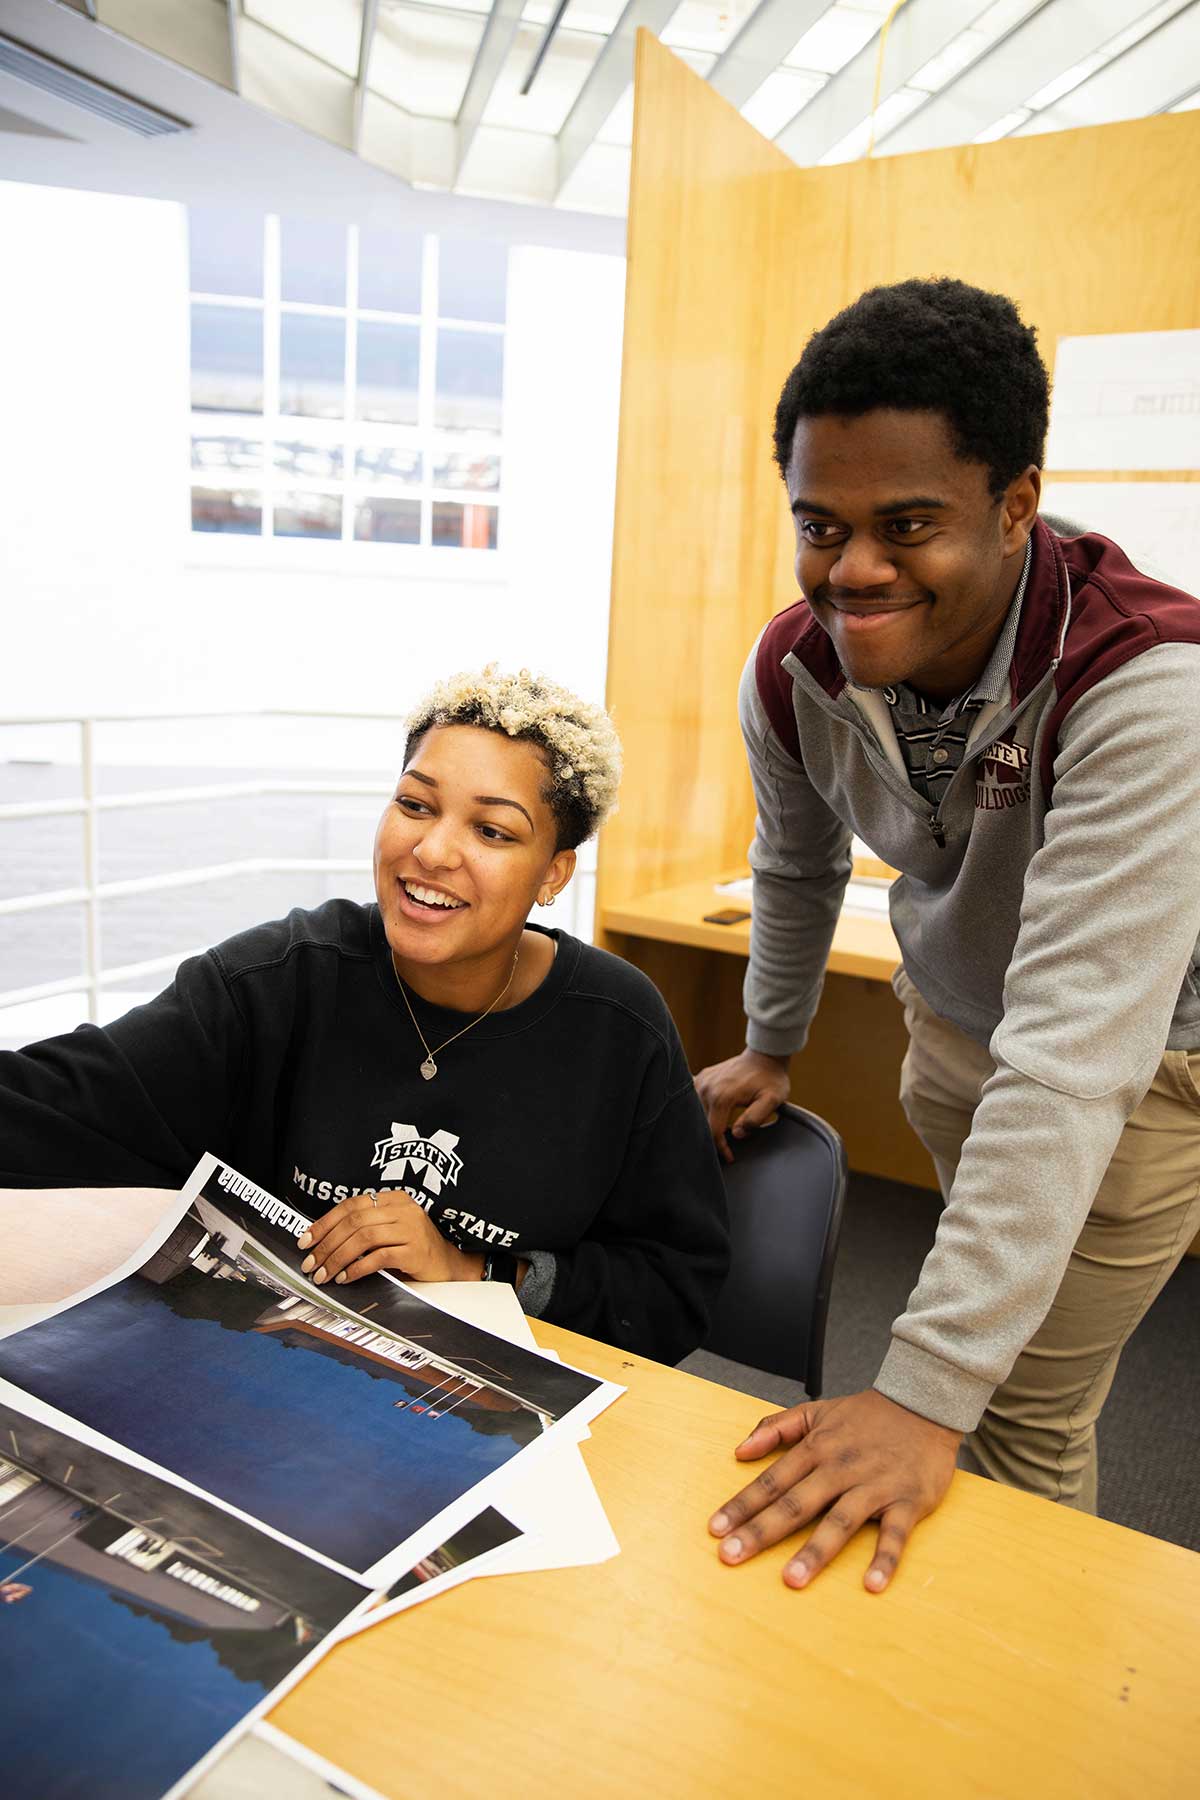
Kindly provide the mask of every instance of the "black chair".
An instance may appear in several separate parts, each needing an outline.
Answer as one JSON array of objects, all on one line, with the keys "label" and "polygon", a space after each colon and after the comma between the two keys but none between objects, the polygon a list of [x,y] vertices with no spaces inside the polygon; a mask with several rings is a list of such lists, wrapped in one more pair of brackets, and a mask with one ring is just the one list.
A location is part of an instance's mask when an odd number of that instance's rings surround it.
[{"label": "black chair", "polygon": [[819,1117],[792,1104],[783,1105],[775,1125],[755,1131],[733,1145],[735,1161],[724,1168],[732,1236],[732,1268],[715,1310],[705,1351],[803,1383],[810,1399],[821,1397],[824,1341],[834,1262],[839,1239],[847,1180],[845,1152],[839,1135]]}]

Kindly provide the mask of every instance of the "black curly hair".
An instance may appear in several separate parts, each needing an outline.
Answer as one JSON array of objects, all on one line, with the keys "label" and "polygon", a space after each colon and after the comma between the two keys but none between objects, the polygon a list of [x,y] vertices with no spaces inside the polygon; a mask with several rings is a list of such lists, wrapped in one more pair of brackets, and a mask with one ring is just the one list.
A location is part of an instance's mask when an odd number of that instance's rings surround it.
[{"label": "black curly hair", "polygon": [[1049,379],[1037,349],[1035,328],[1025,325],[1011,299],[950,278],[916,279],[868,290],[812,336],[784,385],[775,415],[774,455],[785,480],[798,419],[822,415],[856,417],[877,408],[940,412],[946,419],[960,457],[986,465],[991,496],[996,499],[1027,466],[1042,464],[1048,420]]}]

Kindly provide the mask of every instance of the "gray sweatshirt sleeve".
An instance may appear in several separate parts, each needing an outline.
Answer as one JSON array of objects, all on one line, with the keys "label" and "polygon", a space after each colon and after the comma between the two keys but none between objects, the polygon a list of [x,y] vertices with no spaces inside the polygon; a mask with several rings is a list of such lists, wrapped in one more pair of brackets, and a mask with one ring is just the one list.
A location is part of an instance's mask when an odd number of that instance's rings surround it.
[{"label": "gray sweatshirt sleeve", "polygon": [[756,802],[755,836],[748,853],[754,877],[749,961],[742,999],[748,1023],[747,1044],[752,1049],[783,1056],[802,1048],[819,1001],[830,946],[852,864],[850,831],[813,788],[802,765],[781,747],[760,699],[755,676],[756,646],[742,675],[739,710]]},{"label": "gray sweatshirt sleeve", "polygon": [[1153,647],[1102,681],[1074,705],[1061,734],[1044,842],[1027,869],[1017,942],[1005,981],[1004,1016],[989,1045],[997,1070],[986,1084],[937,1235],[875,1384],[882,1393],[926,1417],[962,1430],[973,1429],[990,1396],[1045,1318],[1125,1123],[1154,1078],[1200,933],[1200,788],[1194,769],[1200,734],[1200,650],[1192,645]]}]

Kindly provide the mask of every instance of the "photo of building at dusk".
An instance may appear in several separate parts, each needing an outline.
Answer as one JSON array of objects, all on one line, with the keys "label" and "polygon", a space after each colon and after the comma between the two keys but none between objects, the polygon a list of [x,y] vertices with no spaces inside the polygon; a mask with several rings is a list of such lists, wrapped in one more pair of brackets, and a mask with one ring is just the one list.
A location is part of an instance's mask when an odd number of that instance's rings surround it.
[{"label": "photo of building at dusk", "polygon": [[50,1800],[50,1796],[119,1794],[126,1800],[159,1795],[291,1672],[366,1596],[362,1588],[214,1506],[0,1403],[0,1684],[16,1693],[20,1671],[34,1664],[42,1671],[35,1689],[22,1684],[23,1704],[5,1720],[5,1792],[13,1800]]},{"label": "photo of building at dusk", "polygon": [[[427,1328],[425,1341],[380,1328],[393,1291],[405,1316],[411,1297],[390,1286],[360,1312],[303,1281],[228,1209],[200,1197],[137,1273],[0,1343],[0,1372],[20,1387],[350,1569],[364,1571],[530,1442],[551,1422],[536,1392],[521,1392],[520,1376],[475,1357],[447,1355],[430,1338],[443,1313],[422,1304],[417,1315]],[[353,1509],[343,1503],[348,1488],[357,1495]],[[540,1360],[523,1358],[538,1376]],[[477,1334],[500,1353],[499,1341]]]}]

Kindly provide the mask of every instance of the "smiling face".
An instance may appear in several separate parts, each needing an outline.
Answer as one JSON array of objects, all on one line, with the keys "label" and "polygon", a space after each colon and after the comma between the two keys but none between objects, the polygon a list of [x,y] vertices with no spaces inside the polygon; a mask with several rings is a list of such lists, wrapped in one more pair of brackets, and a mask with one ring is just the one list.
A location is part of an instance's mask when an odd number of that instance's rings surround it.
[{"label": "smiling face", "polygon": [[881,409],[856,417],[828,415],[799,419],[786,478],[796,532],[796,577],[815,617],[830,637],[848,679],[867,688],[906,682],[933,699],[950,700],[966,690],[981,674],[1019,582],[1026,541],[1035,519],[1040,488],[1037,468],[1025,470],[997,501],[990,493],[986,466],[959,456],[942,414]]},{"label": "smiling face", "polygon": [[476,726],[433,727],[412,746],[409,760],[377,830],[374,854],[375,888],[388,941],[398,961],[418,964],[503,963],[512,957],[530,908],[542,897],[566,886],[575,865],[574,851],[556,849],[556,821],[543,795],[548,781],[547,765],[536,746]]}]

